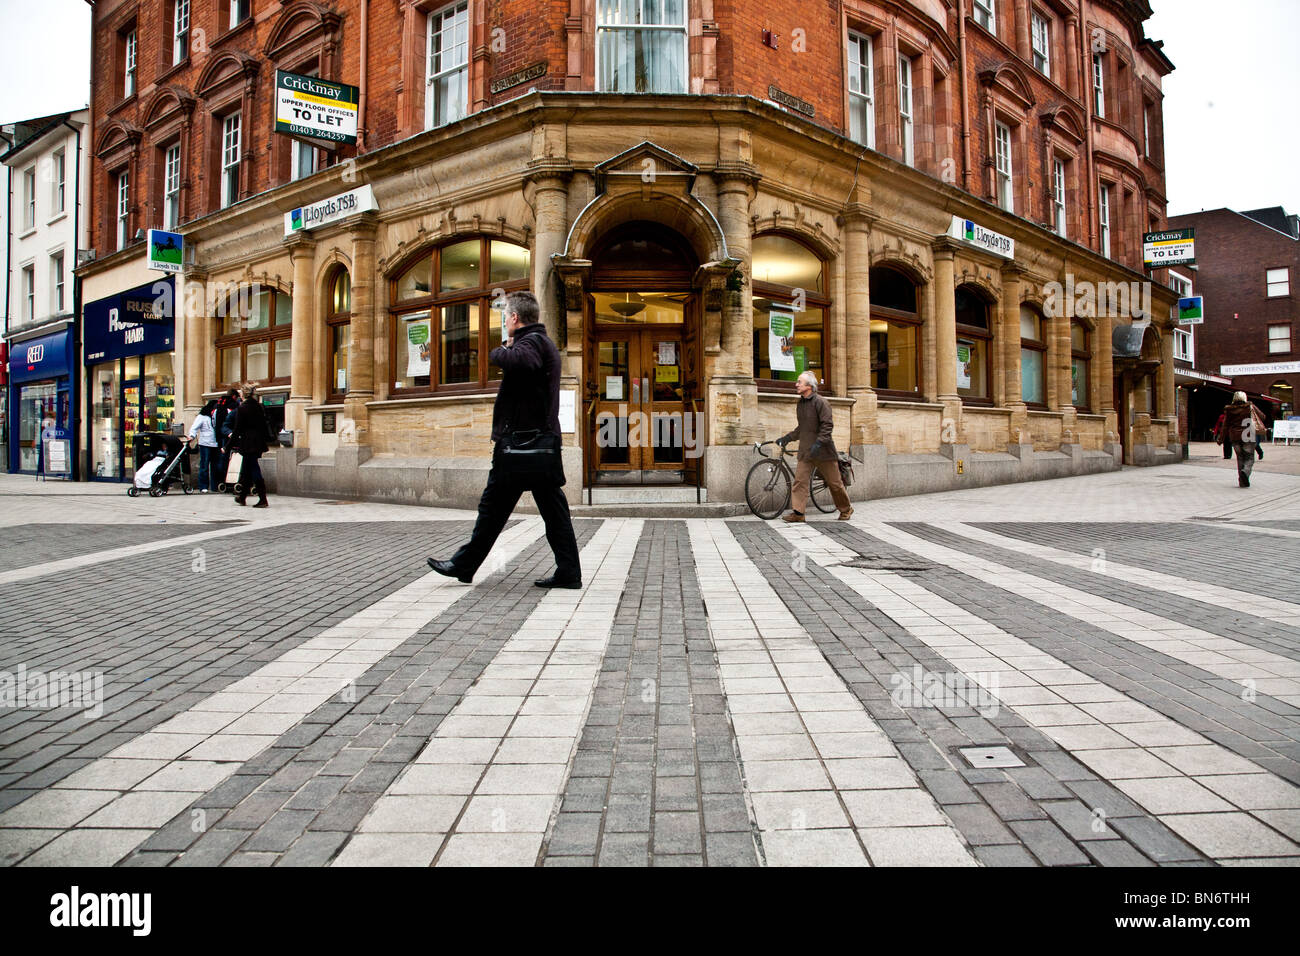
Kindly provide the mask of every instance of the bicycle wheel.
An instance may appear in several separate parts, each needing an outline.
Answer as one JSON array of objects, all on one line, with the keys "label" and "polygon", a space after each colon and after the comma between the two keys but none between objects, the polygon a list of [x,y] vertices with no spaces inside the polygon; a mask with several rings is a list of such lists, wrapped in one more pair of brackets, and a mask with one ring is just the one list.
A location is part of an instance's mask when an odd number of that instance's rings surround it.
[{"label": "bicycle wheel", "polygon": [[815,507],[824,514],[837,510],[828,486],[820,473],[814,472],[810,485],[810,496]]},{"label": "bicycle wheel", "polygon": [[769,520],[780,515],[788,505],[791,487],[790,473],[774,460],[761,460],[752,466],[746,478],[746,501],[752,513],[758,517]]}]

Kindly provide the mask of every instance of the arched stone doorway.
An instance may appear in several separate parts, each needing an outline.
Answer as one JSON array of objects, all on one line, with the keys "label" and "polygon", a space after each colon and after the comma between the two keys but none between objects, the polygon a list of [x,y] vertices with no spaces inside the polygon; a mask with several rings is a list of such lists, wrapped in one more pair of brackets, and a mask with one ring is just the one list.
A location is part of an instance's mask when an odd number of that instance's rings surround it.
[{"label": "arched stone doorway", "polygon": [[703,390],[703,368],[700,297],[692,286],[699,265],[694,250],[681,234],[660,224],[643,220],[623,223],[602,236],[592,251],[590,280],[584,299],[584,362],[583,391],[587,412],[584,465],[589,485],[695,484],[704,447],[699,406]]}]

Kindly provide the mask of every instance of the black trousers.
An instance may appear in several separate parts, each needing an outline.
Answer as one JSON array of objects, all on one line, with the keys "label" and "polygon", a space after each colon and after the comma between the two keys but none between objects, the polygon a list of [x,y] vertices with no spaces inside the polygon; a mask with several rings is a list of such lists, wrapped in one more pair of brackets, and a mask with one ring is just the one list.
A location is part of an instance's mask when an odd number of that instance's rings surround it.
[{"label": "black trousers", "polygon": [[568,505],[561,486],[543,478],[527,479],[511,478],[495,460],[478,506],[478,515],[471,539],[454,554],[450,561],[462,572],[472,575],[483,564],[524,491],[531,491],[545,525],[546,537],[555,557],[557,577],[565,581],[581,579],[580,559]]},{"label": "black trousers", "polygon": [[245,454],[241,460],[241,465],[238,482],[241,487],[241,498],[251,493],[256,494],[260,497],[265,497],[265,486],[260,467],[259,459]]}]

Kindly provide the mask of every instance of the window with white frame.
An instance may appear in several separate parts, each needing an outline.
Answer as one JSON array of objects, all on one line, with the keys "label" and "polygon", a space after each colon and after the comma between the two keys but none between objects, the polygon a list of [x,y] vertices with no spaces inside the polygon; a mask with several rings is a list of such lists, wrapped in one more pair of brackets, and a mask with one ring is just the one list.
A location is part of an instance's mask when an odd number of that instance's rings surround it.
[{"label": "window with white frame", "polygon": [[34,319],[35,284],[34,279],[34,266],[26,266],[22,270],[23,319],[29,321]]},{"label": "window with white frame", "polygon": [[228,27],[233,28],[248,19],[250,15],[250,4],[249,0],[230,0],[229,15],[229,22]]},{"label": "window with white frame", "polygon": [[134,28],[125,36],[124,79],[124,97],[128,97],[134,94],[136,86],[137,42],[137,32]]},{"label": "window with white frame", "polygon": [[63,250],[50,256],[51,296],[51,315],[61,315],[65,309],[65,279],[64,256]]},{"label": "window with white frame", "polygon": [[597,0],[597,89],[603,92],[652,93],[669,94],[686,92],[687,21],[685,0]]},{"label": "window with white frame", "polygon": [[1194,362],[1193,354],[1193,335],[1189,329],[1174,328],[1174,359],[1190,362]]},{"label": "window with white frame", "polygon": [[1093,93],[1093,105],[1095,115],[1100,118],[1105,118],[1104,73],[1104,66],[1102,54],[1094,53],[1092,59]]},{"label": "window with white frame", "polygon": [[995,0],[973,0],[973,15],[976,22],[988,31],[996,33]]},{"label": "window with white frame", "polygon": [[1047,19],[1035,12],[1031,19],[1031,39],[1033,67],[1045,76],[1051,77],[1050,66],[1050,25]]},{"label": "window with white frame", "polygon": [[128,241],[130,187],[129,178],[129,170],[124,169],[116,178],[116,227],[117,249],[124,249]]},{"label": "window with white frame", "polygon": [[177,228],[180,221],[181,152],[179,142],[170,146],[166,151],[164,161],[164,227],[169,230]]},{"label": "window with white frame", "polygon": [[36,170],[34,166],[24,171],[23,176],[23,229],[34,229],[36,222]]},{"label": "window with white frame", "polygon": [[997,200],[1000,207],[1009,212],[1014,212],[1014,200],[1011,137],[1010,127],[998,121],[995,125],[995,162],[997,182]]},{"label": "window with white frame", "polygon": [[297,180],[308,177],[319,170],[319,154],[317,149],[295,139],[291,141],[291,180]]},{"label": "window with white frame", "polygon": [[64,212],[66,208],[65,190],[66,176],[66,150],[60,149],[53,153],[51,157],[51,184],[52,192],[51,197],[52,212],[56,214]]},{"label": "window with white frame", "polygon": [[1053,211],[1053,227],[1055,232],[1062,237],[1067,236],[1066,193],[1066,183],[1065,162],[1060,159],[1053,159],[1052,197]]},{"label": "window with white frame", "polygon": [[852,140],[874,149],[874,115],[872,39],[868,36],[851,32],[849,36],[848,59],[849,136]]},{"label": "window with white frame", "polygon": [[1099,219],[1101,250],[1102,254],[1109,258],[1111,253],[1110,196],[1110,186],[1102,184],[1099,189]]},{"label": "window with white frame", "polygon": [[220,190],[220,205],[223,209],[238,200],[239,184],[239,159],[241,135],[241,113],[237,111],[225,117],[223,121],[222,152]]},{"label": "window with white frame", "polygon": [[172,34],[173,38],[173,65],[177,65],[183,62],[188,56],[190,21],[190,0],[175,0],[173,10]]},{"label": "window with white frame", "polygon": [[900,140],[903,161],[910,166],[914,165],[913,104],[913,71],[912,60],[900,52],[898,59],[899,65],[899,94]]},{"label": "window with white frame", "polygon": [[1266,297],[1277,297],[1289,295],[1289,268],[1266,269]]},{"label": "window with white frame", "polygon": [[425,113],[425,128],[435,128],[463,118],[467,114],[468,100],[468,3],[460,2],[433,12],[427,18]]},{"label": "window with white frame", "polygon": [[1291,349],[1291,325],[1268,325],[1268,350],[1270,354],[1289,353]]},{"label": "window with white frame", "polygon": [[1152,156],[1150,140],[1150,120],[1149,116],[1150,110],[1150,106],[1144,102],[1142,111],[1143,119],[1143,154],[1148,157]]},{"label": "window with white frame", "polygon": [[[1177,293],[1179,297],[1186,297],[1191,295],[1192,285],[1191,281],[1187,278],[1177,273],[1170,271],[1168,275],[1169,279],[1169,287]],[[1173,315],[1178,314],[1174,310]]]}]

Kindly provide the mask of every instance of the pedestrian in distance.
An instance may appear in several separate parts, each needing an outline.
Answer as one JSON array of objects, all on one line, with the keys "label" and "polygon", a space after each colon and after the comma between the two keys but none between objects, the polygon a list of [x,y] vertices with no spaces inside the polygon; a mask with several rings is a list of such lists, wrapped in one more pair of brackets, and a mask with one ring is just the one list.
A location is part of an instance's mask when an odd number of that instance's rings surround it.
[{"label": "pedestrian in distance", "polygon": [[795,386],[800,398],[796,407],[797,427],[777,440],[783,452],[787,443],[796,439],[800,442],[791,497],[791,513],[784,516],[785,522],[803,522],[813,469],[821,474],[840,513],[839,520],[849,520],[853,511],[840,475],[838,453],[833,440],[833,420],[830,405],[817,391],[817,378],[807,370],[798,376]]},{"label": "pedestrian in distance", "polygon": [[198,487],[199,493],[204,494],[216,489],[220,481],[217,469],[219,454],[219,449],[213,417],[218,405],[217,400],[210,400],[195,417],[188,432],[188,441],[198,440],[199,460]]},{"label": "pedestrian in distance", "polygon": [[232,387],[219,401],[213,416],[214,427],[219,448],[217,470],[221,481],[224,481],[228,467],[228,455],[225,450],[229,442],[229,438],[234,425],[234,417],[239,405],[239,391]]},{"label": "pedestrian in distance", "polygon": [[1236,457],[1239,487],[1250,487],[1249,479],[1256,454],[1256,434],[1253,419],[1253,406],[1248,402],[1244,391],[1236,391],[1233,396],[1233,402],[1225,408],[1223,421],[1218,438],[1226,445],[1230,445]]},{"label": "pedestrian in distance", "polygon": [[256,384],[248,381],[240,389],[243,400],[234,414],[234,423],[226,449],[227,455],[236,450],[243,456],[238,482],[241,488],[234,501],[239,505],[245,505],[247,495],[251,492],[258,494],[258,500],[252,507],[261,508],[268,507],[265,484],[258,459],[268,450],[268,428],[264,410],[261,404],[256,398]]},{"label": "pedestrian in distance", "polygon": [[492,466],[478,506],[478,516],[470,540],[445,561],[429,557],[427,564],[438,573],[468,584],[484,561],[524,491],[531,492],[545,524],[546,536],[557,564],[553,575],[534,581],[539,588],[582,588],[579,554],[568,506],[562,488],[565,483],[560,450],[562,441],[559,419],[560,354],[539,319],[538,299],[529,291],[508,293],[503,304],[505,340],[489,354],[489,362],[503,370],[493,412],[491,438],[494,443]]},{"label": "pedestrian in distance", "polygon": [[1267,425],[1262,414],[1252,402],[1250,408],[1252,423],[1256,440],[1255,443],[1255,450],[1259,459],[1263,460],[1262,440],[1265,436],[1267,432]]},{"label": "pedestrian in distance", "polygon": [[1232,456],[1232,448],[1230,442],[1224,441],[1223,437],[1223,425],[1226,415],[1222,411],[1214,427],[1214,440],[1222,445],[1223,460],[1229,460]]}]

